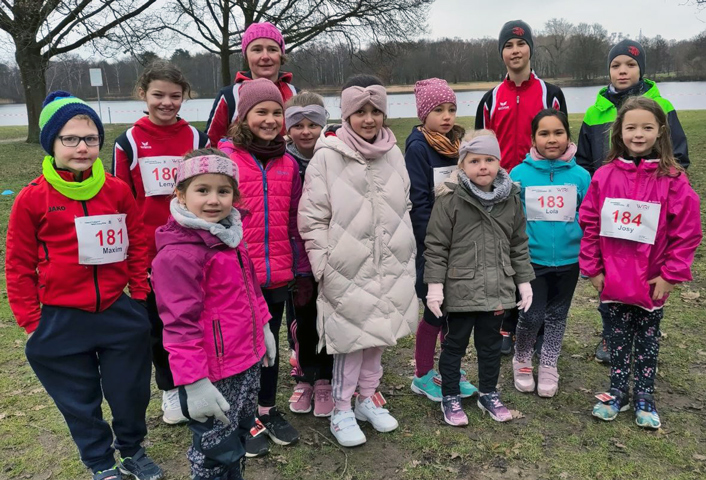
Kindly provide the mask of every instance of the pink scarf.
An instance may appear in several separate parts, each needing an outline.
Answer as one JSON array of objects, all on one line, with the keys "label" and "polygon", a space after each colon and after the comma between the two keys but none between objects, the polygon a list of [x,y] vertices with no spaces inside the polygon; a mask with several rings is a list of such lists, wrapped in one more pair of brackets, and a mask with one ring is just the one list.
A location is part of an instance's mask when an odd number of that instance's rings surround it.
[{"label": "pink scarf", "polygon": [[[555,160],[558,160],[567,162],[574,158],[577,151],[577,147],[573,142],[568,145],[567,149],[562,156],[561,156]],[[532,147],[530,151],[530,157],[534,160],[549,160],[543,156],[539,153],[535,147]]]},{"label": "pink scarf", "polygon": [[348,122],[343,122],[342,127],[336,131],[337,137],[343,141],[348,146],[352,149],[357,152],[367,160],[373,160],[382,156],[392,149],[396,143],[396,139],[394,134],[388,127],[384,127],[378,132],[372,144],[356,134]]}]

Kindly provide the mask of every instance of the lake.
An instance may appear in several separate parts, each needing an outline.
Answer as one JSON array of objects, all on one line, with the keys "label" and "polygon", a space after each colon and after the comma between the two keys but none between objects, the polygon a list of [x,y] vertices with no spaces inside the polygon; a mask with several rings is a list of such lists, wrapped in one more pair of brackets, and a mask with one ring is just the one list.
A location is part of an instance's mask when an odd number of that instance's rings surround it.
[{"label": "lake", "polygon": [[[662,96],[671,101],[677,110],[706,110],[706,82],[667,82],[658,84]],[[101,101],[102,118],[105,123],[133,123],[144,114],[144,101]],[[599,87],[577,87],[563,88],[569,113],[584,113],[588,107],[594,103]],[[395,94],[388,96],[388,106],[389,118],[416,118],[416,107],[414,94]],[[214,99],[196,99],[185,101],[179,114],[188,121],[207,121]],[[27,125],[25,104],[0,105],[0,126]],[[479,91],[457,92],[458,116],[474,116],[479,102],[485,92]],[[325,103],[331,119],[340,118],[340,99],[336,96],[326,96]],[[88,102],[92,107],[98,110],[98,102]]]}]

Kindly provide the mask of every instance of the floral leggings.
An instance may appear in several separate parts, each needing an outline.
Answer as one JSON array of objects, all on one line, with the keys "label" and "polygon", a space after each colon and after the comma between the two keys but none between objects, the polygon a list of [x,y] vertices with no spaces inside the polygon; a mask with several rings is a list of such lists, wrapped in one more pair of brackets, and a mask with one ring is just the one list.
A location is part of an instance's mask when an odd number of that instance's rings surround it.
[{"label": "floral leggings", "polygon": [[634,358],[634,392],[653,394],[658,355],[659,351],[660,323],[663,316],[663,308],[650,312],[636,306],[619,303],[608,303],[606,307],[609,322],[611,329],[610,347],[611,353],[611,388],[617,388],[624,392],[629,392],[629,382],[631,366]]}]

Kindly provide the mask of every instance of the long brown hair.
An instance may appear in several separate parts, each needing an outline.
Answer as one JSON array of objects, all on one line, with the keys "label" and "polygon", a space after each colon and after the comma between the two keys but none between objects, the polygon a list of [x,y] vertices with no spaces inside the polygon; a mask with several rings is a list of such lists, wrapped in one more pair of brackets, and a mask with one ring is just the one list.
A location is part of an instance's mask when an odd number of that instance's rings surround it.
[{"label": "long brown hair", "polygon": [[227,137],[231,138],[235,146],[239,146],[247,150],[251,146],[254,141],[254,135],[248,126],[247,121],[239,119],[232,123],[227,132]]},{"label": "long brown hair", "polygon": [[644,110],[653,114],[657,122],[659,130],[659,136],[652,148],[659,160],[657,176],[677,176],[684,171],[675,158],[671,140],[670,130],[665,112],[657,102],[644,96],[634,96],[625,101],[619,111],[616,119],[611,128],[610,140],[611,144],[610,150],[604,164],[611,163],[615,158],[630,156],[629,152],[622,138],[622,128],[626,113],[633,110]]}]

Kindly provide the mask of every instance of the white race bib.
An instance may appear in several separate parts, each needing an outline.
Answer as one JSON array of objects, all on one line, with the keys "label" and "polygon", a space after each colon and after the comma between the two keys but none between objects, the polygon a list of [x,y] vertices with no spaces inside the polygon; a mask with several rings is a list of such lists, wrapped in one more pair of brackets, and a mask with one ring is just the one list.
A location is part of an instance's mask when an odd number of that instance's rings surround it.
[{"label": "white race bib", "polygon": [[139,166],[145,193],[145,196],[170,195],[174,193],[175,185],[175,179],[178,165],[182,157],[174,156],[157,156],[155,157],[146,157],[138,159]]},{"label": "white race bib", "polygon": [[448,167],[439,167],[433,168],[433,179],[435,188],[449,177],[452,172],[456,167],[454,166],[450,166]]},{"label": "white race bib", "polygon": [[97,265],[115,263],[123,261],[127,258],[127,253],[129,242],[126,221],[126,214],[109,214],[74,218],[78,242],[79,264],[86,265]]},{"label": "white race bib", "polygon": [[543,186],[527,187],[525,190],[525,206],[528,221],[545,221],[572,222],[575,220],[577,204],[577,189],[575,185],[559,185],[555,186]]},{"label": "white race bib", "polygon": [[640,202],[635,200],[606,198],[601,211],[601,236],[624,239],[653,245],[655,240],[660,217],[661,205],[657,203]]}]

